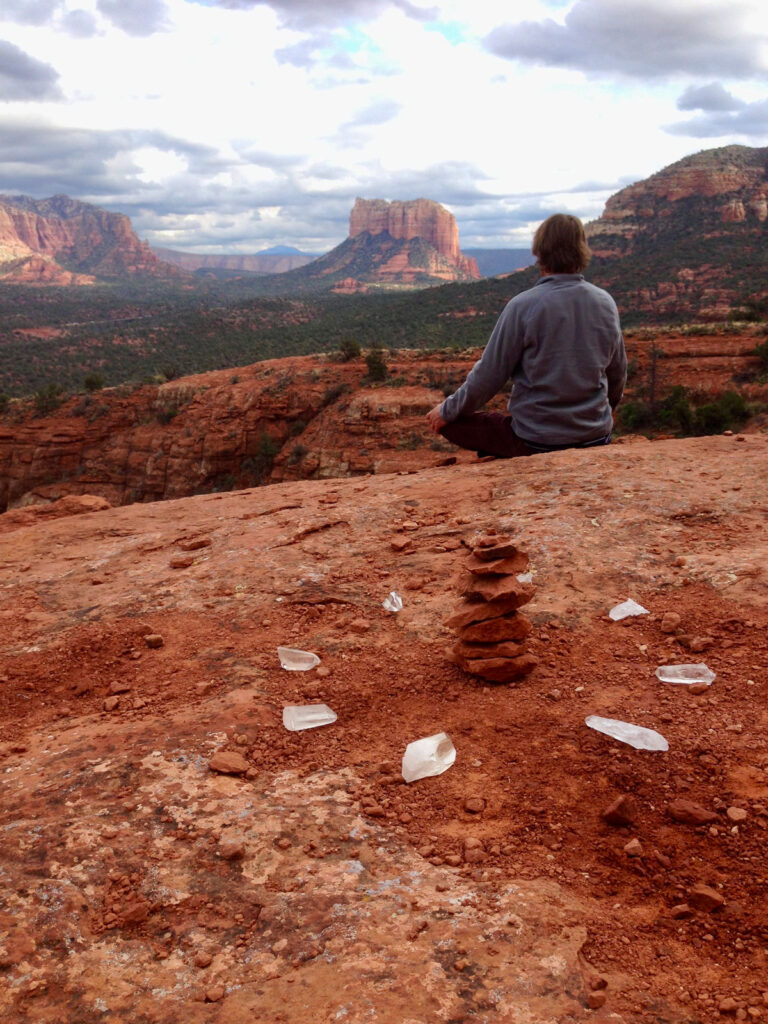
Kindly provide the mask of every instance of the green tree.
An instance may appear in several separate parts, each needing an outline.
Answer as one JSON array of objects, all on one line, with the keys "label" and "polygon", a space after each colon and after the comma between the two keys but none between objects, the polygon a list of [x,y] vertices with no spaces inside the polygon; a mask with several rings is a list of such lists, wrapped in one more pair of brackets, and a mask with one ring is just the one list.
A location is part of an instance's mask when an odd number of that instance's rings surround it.
[{"label": "green tree", "polygon": [[341,339],[339,346],[339,352],[341,361],[346,362],[361,356],[361,348],[358,342],[352,337],[346,336]]},{"label": "green tree", "polygon": [[368,371],[368,379],[372,381],[383,381],[387,379],[388,373],[388,369],[383,348],[377,346],[371,348],[366,355],[365,359]]},{"label": "green tree", "polygon": [[260,436],[258,445],[255,454],[242,460],[241,468],[242,472],[251,476],[256,485],[263,483],[270,475],[276,455],[280,452],[280,445],[264,430]]},{"label": "green tree", "polygon": [[96,372],[92,372],[85,376],[83,383],[87,391],[91,393],[102,389],[104,385],[104,379],[102,375]]},{"label": "green tree", "polygon": [[35,410],[38,415],[43,416],[48,415],[56,410],[61,404],[63,400],[63,389],[61,385],[57,383],[52,382],[35,392],[34,398]]}]

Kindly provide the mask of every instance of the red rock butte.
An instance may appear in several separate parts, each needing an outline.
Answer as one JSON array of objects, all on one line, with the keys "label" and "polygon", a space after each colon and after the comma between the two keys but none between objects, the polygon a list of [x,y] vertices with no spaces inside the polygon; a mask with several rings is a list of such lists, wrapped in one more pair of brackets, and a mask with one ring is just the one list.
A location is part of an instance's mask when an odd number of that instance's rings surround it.
[{"label": "red rock butte", "polygon": [[406,239],[420,238],[432,245],[439,253],[474,276],[479,278],[480,274],[474,259],[463,255],[460,250],[458,229],[454,216],[437,202],[422,198],[406,201],[389,201],[381,199],[367,200],[357,197],[350,215],[350,238],[367,232],[373,236],[385,232],[395,239]]}]

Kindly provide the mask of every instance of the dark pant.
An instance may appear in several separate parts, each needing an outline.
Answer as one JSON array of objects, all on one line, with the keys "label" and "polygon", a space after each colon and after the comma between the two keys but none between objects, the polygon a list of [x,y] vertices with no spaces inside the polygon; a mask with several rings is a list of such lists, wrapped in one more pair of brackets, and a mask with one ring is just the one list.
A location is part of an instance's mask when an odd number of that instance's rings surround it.
[{"label": "dark pant", "polygon": [[551,446],[528,443],[517,436],[512,427],[510,415],[497,412],[476,412],[458,419],[445,425],[440,431],[441,435],[454,444],[471,451],[475,451],[480,455],[491,455],[502,458],[511,458],[574,448],[592,447],[609,444],[611,435],[594,440],[568,445]]}]

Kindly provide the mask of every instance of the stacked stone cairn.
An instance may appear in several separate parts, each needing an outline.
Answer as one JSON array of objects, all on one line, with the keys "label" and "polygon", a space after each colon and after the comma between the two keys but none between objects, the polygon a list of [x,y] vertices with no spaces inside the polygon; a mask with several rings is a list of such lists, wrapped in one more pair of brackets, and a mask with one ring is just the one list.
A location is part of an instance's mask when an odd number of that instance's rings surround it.
[{"label": "stacked stone cairn", "polygon": [[463,601],[445,624],[459,635],[459,640],[448,652],[449,659],[467,672],[492,682],[505,683],[525,677],[537,666],[538,659],[525,651],[525,638],[532,632],[532,622],[518,610],[533,598],[535,589],[532,583],[517,578],[527,572],[529,565],[528,555],[514,545],[509,537],[492,533],[475,537],[470,545],[471,552],[466,561],[466,571],[461,582]]}]

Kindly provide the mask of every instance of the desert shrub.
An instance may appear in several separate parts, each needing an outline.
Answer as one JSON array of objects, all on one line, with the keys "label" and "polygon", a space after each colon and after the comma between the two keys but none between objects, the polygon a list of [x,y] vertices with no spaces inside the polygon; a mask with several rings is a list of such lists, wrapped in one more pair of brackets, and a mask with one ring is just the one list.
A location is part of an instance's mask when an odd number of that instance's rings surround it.
[{"label": "desert shrub", "polygon": [[109,413],[109,406],[104,404],[100,404],[92,402],[88,404],[85,414],[86,419],[91,422]]},{"label": "desert shrub", "polygon": [[361,348],[358,342],[353,337],[343,337],[339,344],[339,356],[342,362],[346,362],[361,356]]},{"label": "desert shrub", "polygon": [[41,416],[47,415],[55,411],[61,404],[64,398],[63,388],[60,384],[52,382],[37,391],[34,396],[34,402],[35,412]]},{"label": "desert shrub", "polygon": [[369,350],[365,357],[365,359],[368,371],[367,376],[368,380],[380,382],[386,380],[388,375],[388,369],[383,349],[379,347],[374,347]]},{"label": "desert shrub", "polygon": [[655,405],[643,401],[627,402],[619,406],[619,428],[626,431],[669,432],[684,436],[714,434],[739,426],[749,418],[750,410],[745,398],[736,391],[727,391],[711,401],[698,406],[692,404],[688,393],[682,385],[674,386],[664,400]]},{"label": "desert shrub", "polygon": [[3,392],[0,392],[0,415],[4,415],[8,411],[10,400],[9,396]]},{"label": "desert shrub", "polygon": [[167,425],[178,415],[179,409],[177,405],[173,404],[171,405],[161,406],[157,409],[155,414],[158,422],[163,425]]},{"label": "desert shrub", "polygon": [[92,372],[85,376],[83,383],[86,390],[91,393],[102,389],[104,385],[104,379],[102,375],[96,372]]},{"label": "desert shrub", "polygon": [[270,475],[276,455],[280,452],[280,445],[264,430],[260,436],[257,448],[254,454],[243,459],[241,466],[242,473],[252,478],[255,485],[261,484]]},{"label": "desert shrub", "polygon": [[427,386],[431,389],[441,391],[444,396],[447,397],[453,394],[461,384],[463,379],[455,374],[436,373],[431,370],[427,373],[426,382]]},{"label": "desert shrub", "polygon": [[298,419],[292,423],[289,431],[291,436],[296,436],[302,433],[306,429],[307,423],[302,419]]},{"label": "desert shrub", "polygon": [[84,395],[77,403],[70,407],[69,414],[72,416],[86,416],[92,400],[90,395]]},{"label": "desert shrub", "polygon": [[762,370],[764,371],[768,370],[768,337],[764,342],[757,344],[751,353],[759,358]]},{"label": "desert shrub", "polygon": [[426,440],[425,436],[423,434],[416,431],[412,431],[408,434],[403,436],[399,441],[398,446],[403,449],[416,450],[420,448],[425,444]]},{"label": "desert shrub", "polygon": [[292,450],[287,460],[288,464],[294,464],[301,461],[305,457],[308,452],[308,448],[301,444],[297,444]]},{"label": "desert shrub", "polygon": [[749,407],[744,397],[737,392],[727,391],[715,401],[700,406],[696,411],[696,433],[703,434],[718,433],[736,426],[740,425],[748,419],[750,414]]},{"label": "desert shrub", "polygon": [[324,408],[334,403],[344,394],[348,391],[348,385],[342,383],[338,383],[329,387],[324,394],[321,405]]},{"label": "desert shrub", "polygon": [[235,477],[232,473],[225,473],[218,476],[213,483],[211,489],[213,493],[226,492],[234,490],[237,484]]}]

